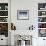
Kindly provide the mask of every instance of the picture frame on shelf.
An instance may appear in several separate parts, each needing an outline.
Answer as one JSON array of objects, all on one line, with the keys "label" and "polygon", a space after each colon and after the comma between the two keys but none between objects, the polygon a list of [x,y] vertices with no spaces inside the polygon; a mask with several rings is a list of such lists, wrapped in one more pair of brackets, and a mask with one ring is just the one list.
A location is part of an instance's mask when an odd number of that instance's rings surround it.
[{"label": "picture frame on shelf", "polygon": [[17,10],[17,20],[29,20],[29,10]]}]

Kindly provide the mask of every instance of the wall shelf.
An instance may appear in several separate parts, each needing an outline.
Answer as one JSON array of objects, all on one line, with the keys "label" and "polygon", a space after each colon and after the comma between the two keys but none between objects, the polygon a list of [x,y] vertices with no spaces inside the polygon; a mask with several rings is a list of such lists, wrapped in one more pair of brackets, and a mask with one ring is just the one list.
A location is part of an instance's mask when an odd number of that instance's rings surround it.
[{"label": "wall shelf", "polygon": [[40,17],[46,17],[46,15],[42,16],[37,16]]},{"label": "wall shelf", "polygon": [[37,10],[40,11],[46,11],[46,10]]},{"label": "wall shelf", "polygon": [[46,28],[37,28],[40,29],[46,29]]},{"label": "wall shelf", "polygon": [[9,17],[7,16],[0,16],[1,17]]},{"label": "wall shelf", "polygon": [[0,22],[1,23],[9,23],[7,22]]},{"label": "wall shelf", "polygon": [[40,23],[46,23],[46,22],[37,22]]},{"label": "wall shelf", "polygon": [[9,11],[7,10],[0,10],[1,11]]}]

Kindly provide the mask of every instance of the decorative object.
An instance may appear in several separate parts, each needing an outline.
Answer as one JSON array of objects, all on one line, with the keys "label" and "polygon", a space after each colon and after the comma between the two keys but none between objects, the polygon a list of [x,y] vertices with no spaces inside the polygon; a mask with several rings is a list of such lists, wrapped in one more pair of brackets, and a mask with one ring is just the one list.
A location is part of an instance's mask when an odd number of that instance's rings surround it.
[{"label": "decorative object", "polygon": [[38,10],[45,10],[46,8],[46,3],[38,3],[39,7],[38,5]]},{"label": "decorative object", "polygon": [[39,32],[39,36],[42,37],[46,37],[46,29],[40,29]]},{"label": "decorative object", "polygon": [[38,28],[46,28],[46,23],[41,24],[40,22],[38,25]]},{"label": "decorative object", "polygon": [[8,10],[8,6],[5,6],[5,10]]},{"label": "decorative object", "polygon": [[0,16],[8,16],[8,11],[0,11]]},{"label": "decorative object", "polygon": [[29,25],[29,30],[34,30],[35,27],[32,25],[30,27]]},{"label": "decorative object", "polygon": [[11,24],[11,30],[16,30],[16,26],[12,23]]},{"label": "decorative object", "polygon": [[8,23],[0,23],[0,35],[5,35],[5,37],[8,37]]},{"label": "decorative object", "polygon": [[41,22],[46,22],[46,17],[38,17],[38,21]]},{"label": "decorative object", "polygon": [[8,19],[9,18],[5,17],[0,17],[0,22],[8,22],[7,18]]},{"label": "decorative object", "polygon": [[42,15],[45,15],[45,12],[42,12]]},{"label": "decorative object", "polygon": [[29,20],[29,10],[17,10],[17,19],[20,20]]},{"label": "decorative object", "polygon": [[[32,45],[32,36],[31,35],[19,35],[19,34],[17,34],[15,35],[15,39],[17,39],[15,41],[16,44],[15,44],[16,46],[29,46]],[[17,40],[17,41],[16,41]]]}]

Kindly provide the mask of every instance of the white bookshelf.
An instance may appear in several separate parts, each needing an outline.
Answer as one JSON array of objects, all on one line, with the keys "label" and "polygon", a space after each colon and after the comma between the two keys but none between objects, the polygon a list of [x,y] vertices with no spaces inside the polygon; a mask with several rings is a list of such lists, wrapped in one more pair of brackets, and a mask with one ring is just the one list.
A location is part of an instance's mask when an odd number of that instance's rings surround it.
[{"label": "white bookshelf", "polygon": [[[0,3],[0,27],[2,30],[0,31],[4,30],[3,31],[5,30],[5,33],[3,32],[4,33],[7,38],[8,36],[8,22],[9,24],[8,19],[9,21],[8,14],[8,3]],[[1,32],[0,33],[1,35]],[[4,29],[3,29],[3,28],[4,28]]]},{"label": "white bookshelf", "polygon": [[39,36],[42,37],[46,37],[44,33],[43,35],[42,32],[40,35],[40,31],[45,31],[46,33],[46,3],[39,3],[38,6],[38,28]]},{"label": "white bookshelf", "polygon": [[[42,24],[43,23],[43,24],[46,23],[46,3],[39,3],[39,5],[38,5],[38,19],[39,19],[38,21],[38,23]],[[45,18],[44,20],[41,19]],[[43,7],[45,7],[43,8]],[[45,6],[44,5],[45,5]],[[40,19],[39,18],[40,18]],[[40,21],[39,20],[40,20]],[[41,21],[42,20],[42,21]],[[45,20],[45,21],[44,21]]]}]

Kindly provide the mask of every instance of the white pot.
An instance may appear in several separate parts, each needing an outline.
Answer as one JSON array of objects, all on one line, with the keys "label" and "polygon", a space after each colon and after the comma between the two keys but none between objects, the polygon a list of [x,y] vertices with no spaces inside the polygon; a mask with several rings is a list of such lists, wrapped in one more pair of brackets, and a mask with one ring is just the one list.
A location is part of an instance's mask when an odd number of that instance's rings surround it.
[{"label": "white pot", "polygon": [[21,40],[21,46],[25,46],[25,41],[23,40]]}]

